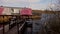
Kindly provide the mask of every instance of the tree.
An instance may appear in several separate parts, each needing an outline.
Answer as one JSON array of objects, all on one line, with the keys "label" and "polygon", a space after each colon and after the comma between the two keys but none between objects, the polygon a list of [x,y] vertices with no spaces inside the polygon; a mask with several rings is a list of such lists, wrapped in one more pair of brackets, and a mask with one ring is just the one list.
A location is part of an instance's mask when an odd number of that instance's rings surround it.
[{"label": "tree", "polygon": [[58,1],[58,4],[60,4],[60,0],[56,0]]},{"label": "tree", "polygon": [[[60,0],[54,0],[54,1],[53,0],[51,0],[50,5],[49,5],[49,8],[51,11],[60,11]],[[56,1],[54,2],[54,1]]]}]

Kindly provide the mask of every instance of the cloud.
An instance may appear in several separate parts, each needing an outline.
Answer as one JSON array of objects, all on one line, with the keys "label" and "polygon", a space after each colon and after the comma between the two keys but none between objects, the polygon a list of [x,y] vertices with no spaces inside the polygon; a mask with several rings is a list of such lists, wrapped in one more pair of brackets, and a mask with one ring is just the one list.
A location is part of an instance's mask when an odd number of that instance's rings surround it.
[{"label": "cloud", "polygon": [[30,0],[27,2],[32,2],[33,3],[34,2],[38,2],[42,0]]},{"label": "cloud", "polygon": [[25,0],[26,1],[16,0],[2,0],[2,2],[7,3],[19,3],[27,1]]},{"label": "cloud", "polygon": [[43,10],[47,8],[45,7],[49,7],[47,5],[43,4],[30,4],[30,6],[32,9],[36,9],[41,10],[39,9]]},{"label": "cloud", "polygon": [[41,4],[37,2],[41,1],[43,0],[12,0],[14,1],[10,0],[1,0],[3,3],[3,5],[8,6],[13,6],[22,7],[26,7],[26,6],[31,8],[34,9],[38,9],[38,10],[42,9],[42,10],[46,9],[46,5],[45,4]]},{"label": "cloud", "polygon": [[15,6],[20,7],[18,6],[23,7],[28,6],[30,4],[26,1],[28,0],[1,0],[0,2],[3,2],[1,3],[0,4],[0,5],[7,6]]},{"label": "cloud", "polygon": [[[0,0],[0,5],[11,6],[24,7],[29,7],[33,9],[39,9],[37,10],[42,9],[43,10],[47,8],[49,3],[50,3],[50,0]],[[55,1],[54,0],[54,2],[55,2]],[[2,2],[2,3],[1,4],[1,2]],[[54,6],[54,5],[53,4],[53,6]]]},{"label": "cloud", "polygon": [[21,2],[26,2],[33,3],[41,1],[42,0],[3,0],[1,1],[11,3],[15,3],[18,2],[16,3]]},{"label": "cloud", "polygon": [[29,4],[36,3],[42,0],[2,0],[0,2],[2,1],[2,5],[10,6],[8,5],[13,6],[19,6],[17,5],[22,6],[29,6]]}]

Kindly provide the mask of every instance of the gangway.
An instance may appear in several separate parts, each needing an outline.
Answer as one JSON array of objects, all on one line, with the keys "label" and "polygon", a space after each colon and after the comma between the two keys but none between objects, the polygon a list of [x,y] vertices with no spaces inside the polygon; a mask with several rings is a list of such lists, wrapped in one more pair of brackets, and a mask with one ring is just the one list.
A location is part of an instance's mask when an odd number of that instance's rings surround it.
[{"label": "gangway", "polygon": [[[0,25],[3,25],[3,33],[2,34],[9,34],[9,33],[12,34],[12,32],[15,32],[13,31],[14,29],[13,28],[15,27],[16,30],[17,31],[17,34],[24,34],[26,28],[27,29],[27,24],[26,21],[27,19],[29,19],[29,18],[24,18],[24,16],[21,16],[21,15],[0,15],[0,17],[2,17],[3,18],[3,21],[2,22],[0,21]],[[8,25],[9,27],[8,27],[8,31],[5,31],[5,29],[6,28],[5,25]],[[4,20],[5,17],[8,17],[6,18],[7,21]],[[13,22],[10,22],[13,21]],[[15,17],[13,18],[13,17]],[[13,23],[13,22],[15,22]],[[28,17],[28,16],[27,16]],[[11,32],[12,31],[12,32]]]}]

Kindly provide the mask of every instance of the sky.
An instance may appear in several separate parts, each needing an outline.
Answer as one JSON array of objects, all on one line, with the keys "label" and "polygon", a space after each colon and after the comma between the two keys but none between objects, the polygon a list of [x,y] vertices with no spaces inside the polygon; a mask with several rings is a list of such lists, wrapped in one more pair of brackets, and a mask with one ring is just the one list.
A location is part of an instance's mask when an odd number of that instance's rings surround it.
[{"label": "sky", "polygon": [[[0,0],[0,5],[6,6],[19,7],[28,7],[33,9],[42,10],[48,9],[48,8],[52,6],[55,7],[54,3],[56,3],[56,0]],[[51,1],[52,1],[52,2],[51,3]]]}]

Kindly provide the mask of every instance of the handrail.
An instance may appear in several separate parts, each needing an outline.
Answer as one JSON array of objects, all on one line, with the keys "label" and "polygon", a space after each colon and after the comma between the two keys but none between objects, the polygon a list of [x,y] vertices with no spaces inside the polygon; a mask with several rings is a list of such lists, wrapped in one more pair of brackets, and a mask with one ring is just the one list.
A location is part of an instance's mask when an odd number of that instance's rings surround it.
[{"label": "handrail", "polygon": [[21,30],[25,24],[25,22],[20,26],[19,30]]}]

